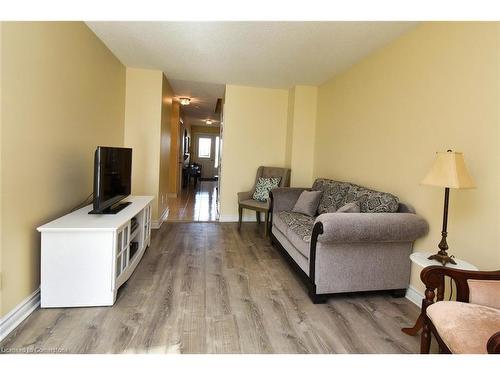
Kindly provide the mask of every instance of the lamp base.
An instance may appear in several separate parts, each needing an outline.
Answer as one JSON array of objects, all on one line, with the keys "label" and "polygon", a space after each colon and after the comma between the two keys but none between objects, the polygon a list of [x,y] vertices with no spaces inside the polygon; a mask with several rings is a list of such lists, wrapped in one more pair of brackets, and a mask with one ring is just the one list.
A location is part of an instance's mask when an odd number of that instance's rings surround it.
[{"label": "lamp base", "polygon": [[435,254],[428,257],[429,260],[436,260],[442,264],[444,266],[448,263],[450,263],[456,265],[456,263],[452,257],[451,257],[445,252],[443,253],[439,252]]}]

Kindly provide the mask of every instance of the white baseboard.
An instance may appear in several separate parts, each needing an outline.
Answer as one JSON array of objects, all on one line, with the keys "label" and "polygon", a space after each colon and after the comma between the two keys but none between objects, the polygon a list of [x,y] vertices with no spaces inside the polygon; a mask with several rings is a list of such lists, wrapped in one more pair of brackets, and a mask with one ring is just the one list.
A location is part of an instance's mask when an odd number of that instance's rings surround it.
[{"label": "white baseboard", "polygon": [[[235,215],[220,215],[219,220],[219,222],[238,222],[239,218],[237,214]],[[256,219],[255,214],[252,216],[243,216],[242,219],[243,222],[256,222]]]},{"label": "white baseboard", "polygon": [[0,321],[0,342],[6,337],[18,326],[35,310],[40,306],[40,287],[29,296],[25,299],[12,310],[3,317]]},{"label": "white baseboard", "polygon": [[422,304],[422,299],[424,299],[424,295],[422,294],[410,285],[407,290],[406,295],[405,297],[416,305],[420,308]]},{"label": "white baseboard", "polygon": [[168,217],[169,213],[169,208],[167,207],[163,212],[159,219],[160,220],[153,220],[151,221],[151,225],[152,229],[159,229],[164,221],[166,221]]}]

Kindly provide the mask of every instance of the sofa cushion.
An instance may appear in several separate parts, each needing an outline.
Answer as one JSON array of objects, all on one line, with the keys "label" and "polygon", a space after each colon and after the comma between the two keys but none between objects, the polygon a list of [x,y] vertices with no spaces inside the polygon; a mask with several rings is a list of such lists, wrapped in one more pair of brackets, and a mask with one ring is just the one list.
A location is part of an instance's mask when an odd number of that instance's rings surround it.
[{"label": "sofa cushion", "polygon": [[346,204],[347,193],[351,190],[353,184],[320,178],[318,178],[314,183],[312,189],[318,191],[322,191],[323,193],[318,208],[318,213],[320,214],[332,212],[336,212],[339,208]]},{"label": "sofa cushion", "polygon": [[308,191],[304,190],[300,195],[292,210],[294,212],[304,214],[308,216],[316,216],[319,203],[322,195],[322,191]]},{"label": "sofa cushion", "polygon": [[440,301],[429,306],[426,311],[427,315],[432,322],[442,339],[451,352],[457,354],[483,354],[487,353],[487,342],[492,335],[500,330],[500,310],[480,305],[451,301]]},{"label": "sofa cushion", "polygon": [[378,213],[391,212],[389,213],[398,212],[399,202],[399,198],[389,193],[382,192],[369,189],[354,184],[321,178],[317,178],[313,185],[313,190],[319,190],[324,192],[318,208],[318,214],[331,212],[335,212],[341,207],[348,203],[355,202],[359,203],[361,212]]},{"label": "sofa cushion", "polygon": [[294,247],[298,252],[302,254],[305,258],[309,259],[310,253],[310,248],[311,244],[310,237],[310,235],[307,241],[303,239],[303,237],[299,234],[298,234],[291,229],[289,229],[286,235],[286,236],[288,240]]},{"label": "sofa cushion", "polygon": [[[363,187],[357,186],[355,191],[353,200],[359,202],[361,212],[370,213],[394,213],[398,211],[399,203],[399,198],[389,193],[381,192],[369,189]],[[350,202],[349,200],[346,202]]]},{"label": "sofa cushion", "polygon": [[273,226],[277,227],[278,230],[285,236],[287,235],[288,227],[287,223],[285,223],[281,217],[282,216],[278,213],[279,214],[273,215],[272,222]]},{"label": "sofa cushion", "polygon": [[336,212],[339,213],[360,213],[360,206],[358,202],[350,202],[339,208]]},{"label": "sofa cushion", "polygon": [[301,238],[304,242],[310,242],[315,219],[315,217],[311,217],[306,215],[294,212],[284,211],[278,214],[279,217],[287,227],[287,231],[290,232],[291,231]]}]

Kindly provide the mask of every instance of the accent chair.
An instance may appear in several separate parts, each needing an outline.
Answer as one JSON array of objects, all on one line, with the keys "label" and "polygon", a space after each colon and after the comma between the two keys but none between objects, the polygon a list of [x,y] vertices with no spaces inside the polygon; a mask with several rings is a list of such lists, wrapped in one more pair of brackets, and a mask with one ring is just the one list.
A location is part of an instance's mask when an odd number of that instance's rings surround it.
[{"label": "accent chair", "polygon": [[270,198],[263,202],[253,199],[253,197],[259,177],[281,177],[279,187],[290,187],[290,180],[291,170],[287,168],[260,166],[257,171],[257,172],[254,184],[251,190],[237,193],[238,199],[239,224],[237,228],[241,228],[243,209],[248,209],[256,212],[257,223],[261,224],[261,213],[265,213],[265,236],[267,236],[269,231]]},{"label": "accent chair", "polygon": [[[429,354],[432,332],[438,343],[440,353],[467,354],[500,354],[500,271],[485,272],[481,271],[467,271],[438,266],[431,266],[423,269],[420,277],[426,286],[425,297],[422,303],[422,315],[424,319],[423,330],[421,338],[421,354]],[[456,301],[443,301],[445,275],[455,281],[456,289]],[[433,302],[437,296],[438,302]]]}]

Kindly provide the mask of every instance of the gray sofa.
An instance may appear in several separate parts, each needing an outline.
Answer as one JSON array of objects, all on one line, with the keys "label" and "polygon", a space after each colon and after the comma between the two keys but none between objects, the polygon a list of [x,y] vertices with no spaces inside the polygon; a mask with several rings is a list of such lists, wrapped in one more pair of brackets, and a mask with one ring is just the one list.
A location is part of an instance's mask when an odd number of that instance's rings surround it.
[{"label": "gray sofa", "polygon": [[[333,294],[349,292],[385,290],[391,291],[397,296],[403,296],[409,283],[410,271],[410,256],[414,240],[428,233],[428,225],[425,219],[417,215],[411,206],[400,202],[394,195],[368,189],[354,184],[320,178],[315,181],[312,188],[279,188],[271,190],[271,241],[287,258],[303,278],[309,290],[309,295],[314,303],[325,302],[327,297]],[[323,192],[316,217],[312,217],[291,211],[303,190],[314,190]],[[335,213],[339,208],[350,202],[358,202],[361,213]]]}]

